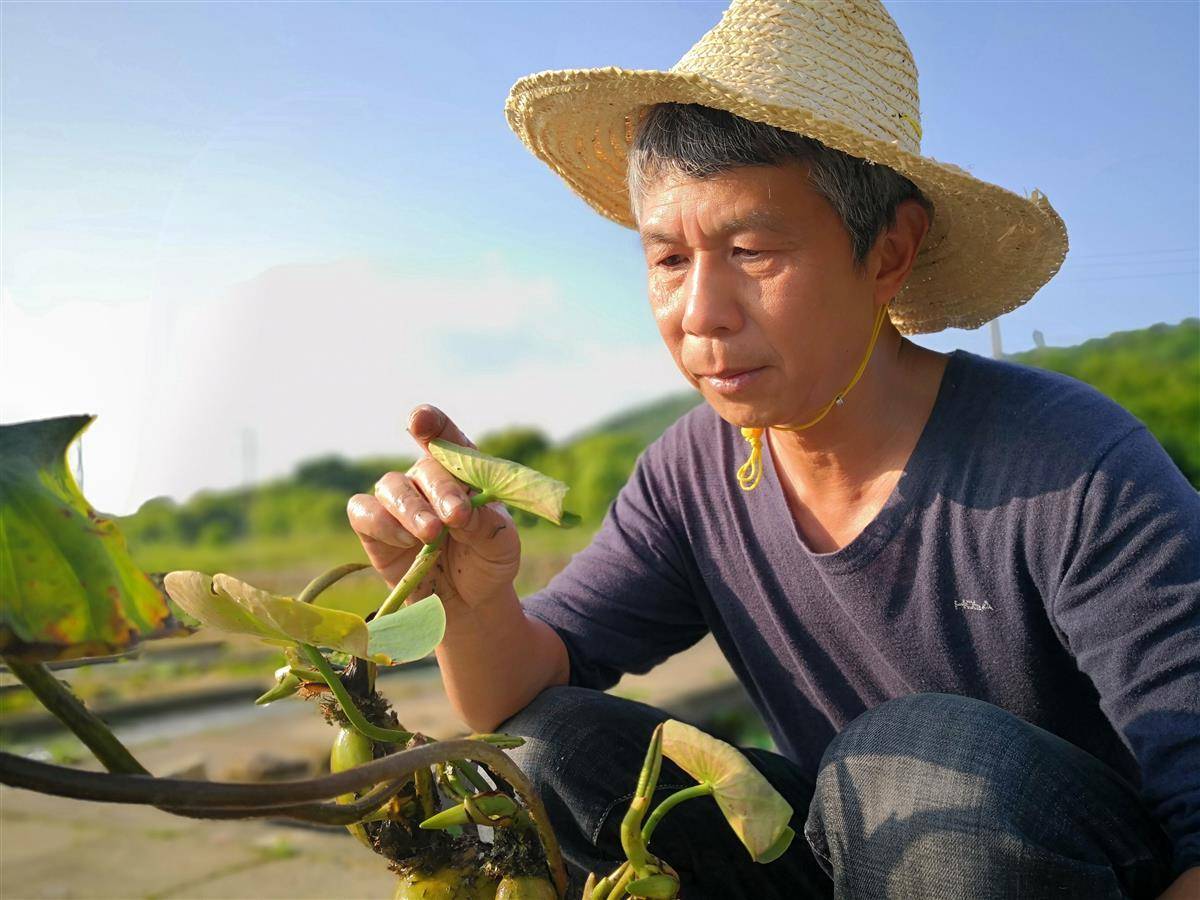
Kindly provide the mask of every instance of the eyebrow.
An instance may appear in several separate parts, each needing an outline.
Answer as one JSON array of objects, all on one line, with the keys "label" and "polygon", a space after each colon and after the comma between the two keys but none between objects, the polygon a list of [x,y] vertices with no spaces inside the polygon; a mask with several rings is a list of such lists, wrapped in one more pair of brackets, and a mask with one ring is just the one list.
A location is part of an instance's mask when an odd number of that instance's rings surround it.
[{"label": "eyebrow", "polygon": [[[777,212],[766,210],[756,210],[746,215],[730,220],[720,227],[716,233],[716,237],[724,237],[737,232],[755,229],[760,229],[782,234],[788,231]],[[675,235],[662,231],[650,231],[641,235],[641,244],[644,249],[654,245],[675,243],[678,239]]]}]

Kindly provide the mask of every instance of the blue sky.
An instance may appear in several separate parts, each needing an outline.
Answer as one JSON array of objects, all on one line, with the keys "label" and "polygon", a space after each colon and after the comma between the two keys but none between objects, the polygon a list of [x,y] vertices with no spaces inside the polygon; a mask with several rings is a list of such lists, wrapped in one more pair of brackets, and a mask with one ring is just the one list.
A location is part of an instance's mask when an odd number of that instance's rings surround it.
[{"label": "blue sky", "polygon": [[[8,3],[3,4],[3,245],[0,415],[5,421],[87,410],[102,416],[87,437],[87,489],[100,507],[126,512],[152,495],[234,484],[247,475],[244,434],[254,431],[256,477],[278,474],[311,454],[405,452],[404,415],[417,401],[440,401],[473,433],[516,421],[531,422],[560,437],[610,412],[684,386],[660,345],[644,301],[643,266],[634,234],[597,216],[516,140],[503,120],[503,99],[517,77],[544,69],[593,67],[668,68],[720,17],[721,2],[233,3]],[[885,3],[908,40],[920,73],[924,152],[1019,193],[1044,191],[1067,222],[1072,248],[1062,271],[1028,305],[1001,319],[1007,351],[1028,348],[1035,327],[1056,345],[1196,314],[1200,125],[1196,3]],[[928,346],[988,352],[985,329],[922,337]]]}]

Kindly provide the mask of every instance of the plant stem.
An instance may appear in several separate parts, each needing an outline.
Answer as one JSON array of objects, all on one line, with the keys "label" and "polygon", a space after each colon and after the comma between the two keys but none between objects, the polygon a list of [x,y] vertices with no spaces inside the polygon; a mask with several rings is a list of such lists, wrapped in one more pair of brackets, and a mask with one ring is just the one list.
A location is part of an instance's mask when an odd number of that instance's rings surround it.
[{"label": "plant stem", "polygon": [[362,563],[348,563],[330,569],[315,578],[308,584],[297,598],[297,602],[308,604],[314,602],[322,592],[349,574],[368,568],[368,564]]},{"label": "plant stem", "polygon": [[[424,579],[436,563],[448,537],[448,529],[444,526],[435,539],[424,545],[405,574],[392,590],[374,615],[376,619],[398,610]],[[478,508],[493,500],[493,495],[486,490],[469,497],[472,508]]]},{"label": "plant stem", "polygon": [[651,860],[642,836],[642,825],[658,781],[662,762],[663,728],[661,724],[654,729],[639,778],[635,794],[621,825],[620,832],[622,847],[638,878],[643,878],[653,874]]},{"label": "plant stem", "polygon": [[464,760],[452,760],[449,765],[458,775],[469,781],[476,791],[487,793],[495,789],[485,781],[475,768],[474,764]]},{"label": "plant stem", "polygon": [[368,722],[356,705],[340,679],[321,652],[310,644],[298,644],[300,650],[321,675],[332,691],[348,721],[355,730],[374,741],[391,744],[405,744],[414,736],[409,732],[378,727]]},{"label": "plant stem", "polygon": [[86,708],[80,700],[41,663],[24,663],[5,657],[4,661],[10,670],[34,695],[42,705],[73,732],[88,748],[108,771],[116,773],[146,775],[147,771],[115,736],[104,722]]},{"label": "plant stem", "polygon": [[[22,663],[6,658],[4,663],[34,694],[44,707],[71,729],[109,771],[119,774],[144,776],[150,774],[118,740],[101,720],[92,713],[40,663]],[[405,780],[381,786],[354,804],[332,804],[316,803],[279,807],[265,806],[256,812],[196,809],[185,806],[163,808],[175,814],[199,818],[220,818],[282,815],[299,820],[329,824],[351,824],[384,804],[405,785]]]},{"label": "plant stem", "polygon": [[279,806],[264,806],[245,809],[214,809],[205,807],[171,806],[160,807],[165,811],[180,816],[203,819],[237,819],[275,817],[329,825],[350,825],[369,820],[380,811],[381,807],[410,783],[409,777],[382,784],[352,803],[321,803],[287,804]]},{"label": "plant stem", "polygon": [[472,794],[472,788],[461,779],[455,766],[449,762],[440,767],[441,776],[443,780],[442,787],[446,789],[447,793],[451,794],[461,801]]},{"label": "plant stem", "polygon": [[591,894],[585,894],[582,900],[609,900],[615,887],[624,877],[627,883],[626,874],[631,872],[631,865],[627,859],[620,866],[607,876],[597,881]]},{"label": "plant stem", "polygon": [[681,790],[668,796],[654,809],[642,830],[641,835],[643,844],[648,845],[654,831],[661,820],[673,807],[682,802],[696,797],[711,796],[714,788],[708,783],[702,783]]},{"label": "plant stem", "polygon": [[258,817],[265,806],[277,809],[280,815],[287,815],[290,808],[306,808],[311,802],[358,791],[370,786],[403,778],[423,768],[454,759],[467,759],[484,765],[511,786],[526,805],[532,817],[560,897],[565,896],[567,881],[560,847],[550,827],[546,809],[526,776],[504,752],[480,740],[458,740],[434,743],[395,753],[336,774],[298,781],[255,784],[157,778],[134,775],[97,773],[41,763],[0,751],[0,783],[74,799],[161,806],[188,816],[201,811],[242,810],[245,818]]},{"label": "plant stem", "polygon": [[624,870],[620,876],[616,879],[612,889],[608,895],[609,900],[619,900],[619,898],[626,896],[627,892],[626,888],[629,884],[636,877],[635,867],[631,864],[627,862]]}]

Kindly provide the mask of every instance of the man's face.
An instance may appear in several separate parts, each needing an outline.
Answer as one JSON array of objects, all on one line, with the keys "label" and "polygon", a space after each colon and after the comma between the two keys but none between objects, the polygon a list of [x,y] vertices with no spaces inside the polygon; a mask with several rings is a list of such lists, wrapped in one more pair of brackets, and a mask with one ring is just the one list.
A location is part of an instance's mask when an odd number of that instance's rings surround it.
[{"label": "man's face", "polygon": [[659,330],[678,367],[725,420],[744,427],[796,423],[810,418],[844,386],[861,357],[875,316],[873,278],[854,269],[850,236],[832,206],[809,186],[803,165],[741,167],[701,180],[668,173],[647,187],[643,197],[639,227],[647,261],[649,297]]}]

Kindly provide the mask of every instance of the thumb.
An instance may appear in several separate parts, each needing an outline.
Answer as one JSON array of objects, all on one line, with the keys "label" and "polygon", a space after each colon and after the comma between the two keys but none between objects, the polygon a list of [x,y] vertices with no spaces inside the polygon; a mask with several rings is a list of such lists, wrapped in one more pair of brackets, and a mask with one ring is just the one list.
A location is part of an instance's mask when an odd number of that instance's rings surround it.
[{"label": "thumb", "polygon": [[412,437],[425,449],[429,442],[439,438],[458,445],[476,449],[476,445],[465,435],[445,413],[436,407],[428,404],[423,404],[414,408],[409,417],[408,430]]},{"label": "thumb", "polygon": [[507,509],[500,502],[492,502],[473,510],[471,518],[464,527],[450,530],[450,540],[473,546],[483,558],[489,559],[496,553],[512,552],[506,548],[506,543],[511,540],[511,534],[505,536],[504,532],[515,529],[515,525]]}]

